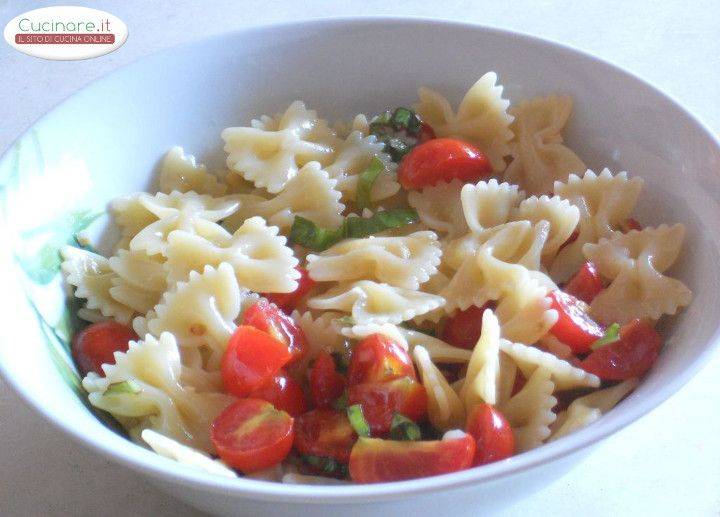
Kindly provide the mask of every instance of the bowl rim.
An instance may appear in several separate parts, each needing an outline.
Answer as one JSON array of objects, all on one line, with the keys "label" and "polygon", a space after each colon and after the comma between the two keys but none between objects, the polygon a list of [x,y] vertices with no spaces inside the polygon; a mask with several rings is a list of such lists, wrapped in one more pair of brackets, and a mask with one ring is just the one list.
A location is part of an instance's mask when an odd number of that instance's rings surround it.
[{"label": "bowl rim", "polygon": [[[632,410],[623,412],[604,426],[591,426],[559,440],[503,461],[455,473],[398,482],[363,485],[295,485],[241,478],[225,478],[177,463],[116,435],[128,447],[118,447],[102,436],[88,436],[35,399],[4,364],[0,363],[0,374],[8,386],[31,408],[78,443],[132,469],[165,481],[195,487],[206,491],[261,500],[294,503],[360,503],[396,499],[443,490],[466,488],[482,482],[498,480],[533,469],[547,463],[578,453],[624,428],[646,414],[673,395],[703,367],[720,343],[720,328],[719,324],[704,350],[693,358],[685,369],[649,396],[637,402]],[[629,79],[663,99],[687,118],[720,153],[720,139],[708,126],[673,97],[636,74],[595,55],[567,44],[510,29],[454,20],[414,16],[373,15],[369,16],[337,16],[296,20],[252,26],[196,39],[142,56],[97,78],[75,91],[37,119],[7,147],[0,160],[6,160],[17,142],[30,133],[34,127],[78,94],[148,61],[156,60],[201,44],[241,35],[304,27],[320,30],[339,26],[360,25],[424,25],[450,29],[483,32],[498,36],[514,38],[535,46],[542,46],[560,54],[574,55]]]}]

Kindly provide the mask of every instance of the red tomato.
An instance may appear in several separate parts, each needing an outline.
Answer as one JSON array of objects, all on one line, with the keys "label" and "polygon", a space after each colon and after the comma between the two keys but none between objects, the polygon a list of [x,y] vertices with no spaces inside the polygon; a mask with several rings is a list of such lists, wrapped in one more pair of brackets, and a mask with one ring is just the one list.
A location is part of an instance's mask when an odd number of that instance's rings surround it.
[{"label": "red tomato", "polygon": [[458,311],[449,318],[445,324],[442,332],[441,339],[452,345],[465,349],[472,350],[475,346],[481,334],[482,320],[482,315],[485,309],[491,306],[486,304],[482,307],[472,306],[463,311]]},{"label": "red tomato", "polygon": [[472,464],[476,446],[473,437],[467,434],[461,438],[436,441],[394,441],[370,438],[360,438],[352,449],[349,466],[350,476],[353,481],[360,483],[386,482],[411,479],[439,475],[462,470],[469,468]]},{"label": "red tomato", "polygon": [[490,175],[492,168],[488,158],[474,146],[460,140],[449,138],[435,138],[416,146],[401,160],[398,171],[398,178],[402,186],[408,190],[421,188],[434,185],[439,182],[449,182],[457,178],[465,182],[475,182]]},{"label": "red tomato", "polygon": [[549,293],[552,303],[552,308],[557,310],[559,316],[558,320],[550,331],[555,337],[568,346],[576,353],[584,353],[589,351],[592,343],[604,335],[604,330],[598,323],[591,319],[587,312],[587,305],[573,296],[558,290]]},{"label": "red tomato", "polygon": [[425,416],[427,408],[427,394],[425,388],[418,382],[409,377],[405,377],[380,383],[366,383],[351,385],[348,391],[348,405],[361,404],[364,416],[370,427],[373,436],[380,436],[389,432],[394,414],[399,413],[414,421],[419,421]]},{"label": "red tomato", "polygon": [[291,355],[286,345],[266,332],[247,325],[241,325],[236,330],[229,341],[221,362],[221,372],[225,391],[238,397],[245,397],[271,380],[290,359]]},{"label": "red tomato", "polygon": [[627,232],[633,230],[637,230],[639,231],[643,229],[642,225],[635,219],[633,218],[628,218],[622,226],[622,228],[621,228],[623,232]]},{"label": "red tomato", "polygon": [[316,409],[302,415],[296,419],[295,428],[295,437],[294,446],[299,454],[333,458],[342,463],[348,463],[351,449],[358,438],[345,413],[339,411],[327,409]]},{"label": "red tomato", "polygon": [[581,268],[569,282],[565,286],[563,290],[568,294],[572,295],[581,300],[587,303],[591,303],[594,298],[602,291],[603,285],[599,274],[595,265],[591,262],[585,262]]},{"label": "red tomato", "polygon": [[332,356],[326,352],[322,352],[318,356],[311,370],[309,375],[310,395],[315,406],[319,408],[326,408],[331,406],[342,394],[345,388],[346,382],[344,376],[337,372],[335,362]]},{"label": "red tomato", "polygon": [[404,348],[383,334],[372,334],[356,345],[352,353],[348,370],[348,381],[349,385],[372,382],[377,383],[401,377],[409,377],[416,379],[415,370],[412,361]]},{"label": "red tomato", "polygon": [[657,359],[662,345],[662,338],[650,325],[645,322],[636,319],[620,328],[620,340],[602,347],[594,351],[582,361],[581,367],[587,371],[596,375],[604,380],[618,381],[641,376],[651,368]]},{"label": "red tomato", "polygon": [[293,429],[293,418],[283,411],[279,411],[271,404],[263,400],[249,398],[237,401],[229,406],[214,420],[211,430],[211,439],[218,454],[225,463],[246,473],[264,469],[281,462],[288,454],[292,446],[294,436]]},{"label": "red tomato", "polygon": [[421,122],[420,130],[418,136],[418,143],[421,144],[436,138],[436,135],[433,129],[429,124],[425,122]]},{"label": "red tomato", "polygon": [[290,362],[294,362],[302,358],[307,347],[305,335],[301,328],[297,325],[293,319],[283,312],[274,304],[262,299],[246,310],[243,316],[243,324],[252,326],[269,334],[285,344],[289,350],[292,356]]},{"label": "red tomato", "polygon": [[298,266],[296,269],[300,272],[301,276],[298,282],[298,286],[295,291],[288,293],[266,293],[262,295],[274,304],[287,313],[293,312],[298,302],[313,288],[316,283],[313,279],[310,278],[309,273],[305,268]]},{"label": "red tomato", "polygon": [[281,370],[266,383],[252,391],[249,396],[253,398],[261,399],[271,403],[276,409],[284,411],[294,417],[297,417],[306,411],[305,395],[300,384],[292,378],[287,375],[283,370]]},{"label": "red tomato", "polygon": [[514,435],[509,423],[499,411],[489,404],[480,403],[471,410],[468,416],[466,426],[466,432],[473,436],[476,441],[476,449],[473,462],[473,466],[483,465],[504,459],[514,455]]},{"label": "red tomato", "polygon": [[93,323],[75,335],[72,341],[72,354],[83,376],[92,371],[104,377],[101,364],[115,364],[114,352],[127,352],[129,341],[139,340],[137,334],[130,328],[114,321],[110,320],[102,322]]}]

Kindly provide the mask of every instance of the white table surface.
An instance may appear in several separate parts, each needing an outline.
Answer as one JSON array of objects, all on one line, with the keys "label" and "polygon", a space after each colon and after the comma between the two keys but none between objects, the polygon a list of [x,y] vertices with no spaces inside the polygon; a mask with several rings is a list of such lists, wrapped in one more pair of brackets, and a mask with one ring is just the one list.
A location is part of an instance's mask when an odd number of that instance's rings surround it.
[{"label": "white table surface", "polygon": [[[630,69],[672,94],[716,130],[720,131],[720,1],[606,1],[495,0],[491,2],[464,0],[365,0],[361,2],[309,0],[228,0],[201,2],[195,0],[127,1],[67,2],[106,10],[126,21],[130,34],[127,43],[116,53],[87,61],[51,62],[24,56],[0,42],[0,150],[7,148],[16,136],[55,104],[92,80],[124,64],[165,47],[246,26],[304,18],[336,15],[383,14],[443,17],[514,29],[571,44]],[[607,440],[580,466],[539,493],[506,510],[501,515],[705,515],[720,515],[720,354],[684,388],[651,414]],[[197,515],[196,511],[156,490],[139,476],[73,443],[37,416],[0,382],[0,514],[7,516],[44,515],[135,515],[174,516]],[[61,2],[5,1],[0,6],[1,25],[24,11]]]}]

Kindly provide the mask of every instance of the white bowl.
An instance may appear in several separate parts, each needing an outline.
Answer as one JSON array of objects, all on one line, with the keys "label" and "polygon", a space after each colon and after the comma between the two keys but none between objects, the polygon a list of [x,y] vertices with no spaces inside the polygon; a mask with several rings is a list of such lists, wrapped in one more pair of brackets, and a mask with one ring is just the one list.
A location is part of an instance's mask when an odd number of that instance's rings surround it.
[{"label": "white bowl", "polygon": [[[78,441],[139,472],[164,489],[202,509],[223,514],[292,515],[307,512],[312,515],[429,514],[452,508],[453,515],[476,514],[524,497],[564,473],[599,441],[648,412],[675,392],[704,363],[718,339],[720,316],[719,291],[720,144],[706,127],[670,98],[636,77],[594,57],[557,44],[510,32],[459,23],[413,19],[363,18],[310,21],[256,28],[219,36],[157,54],[126,67],[86,87],[42,118],[6,153],[0,165],[0,205],[6,218],[1,281],[14,310],[4,310],[0,327],[0,364],[5,380],[37,411]],[[278,111],[294,99],[302,99],[330,120],[412,103],[420,84],[438,88],[457,101],[464,90],[487,70],[497,71],[511,101],[549,93],[569,93],[575,98],[575,113],[567,133],[570,144],[592,169],[627,170],[646,179],[638,216],[643,223],[684,222],[688,230],[685,252],[675,272],[695,293],[694,303],[665,326],[667,344],[657,364],[633,395],[590,427],[558,441],[499,463],[444,476],[387,484],[335,486],[296,486],[241,479],[223,479],[174,463],[126,440],[99,420],[78,395],[76,374],[68,363],[67,343],[72,327],[53,252],[84,223],[82,210],[102,211],[106,202],[119,194],[146,189],[159,158],[171,145],[180,144],[213,167],[223,163],[219,134],[225,126],[246,124],[251,117]]]}]

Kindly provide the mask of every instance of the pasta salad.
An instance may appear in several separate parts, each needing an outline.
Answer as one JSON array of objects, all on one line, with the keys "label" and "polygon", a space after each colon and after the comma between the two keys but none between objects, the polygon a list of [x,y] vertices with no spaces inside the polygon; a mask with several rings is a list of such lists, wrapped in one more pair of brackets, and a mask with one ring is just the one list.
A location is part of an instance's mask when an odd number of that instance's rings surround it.
[{"label": "pasta salad", "polygon": [[72,350],[91,404],[115,417],[132,439],[180,462],[224,476],[244,476],[293,483],[383,482],[443,474],[507,459],[592,424],[633,390],[658,357],[663,344],[655,323],[691,302],[691,290],[665,273],[678,258],[685,232],[683,224],[645,226],[632,217],[643,179],[604,169],[596,174],[564,143],[562,132],[573,110],[570,97],[551,95],[510,105],[491,71],[472,86],[456,109],[439,92],[420,87],[417,104],[333,125],[298,100],[277,116],[267,116],[221,131],[227,155],[227,170],[211,171],[176,146],[162,158],[156,193],[142,192],[114,199],[108,208],[121,236],[110,257],[86,247],[67,247],[62,250],[64,278],[84,304],[77,315],[89,324],[74,337]]}]

